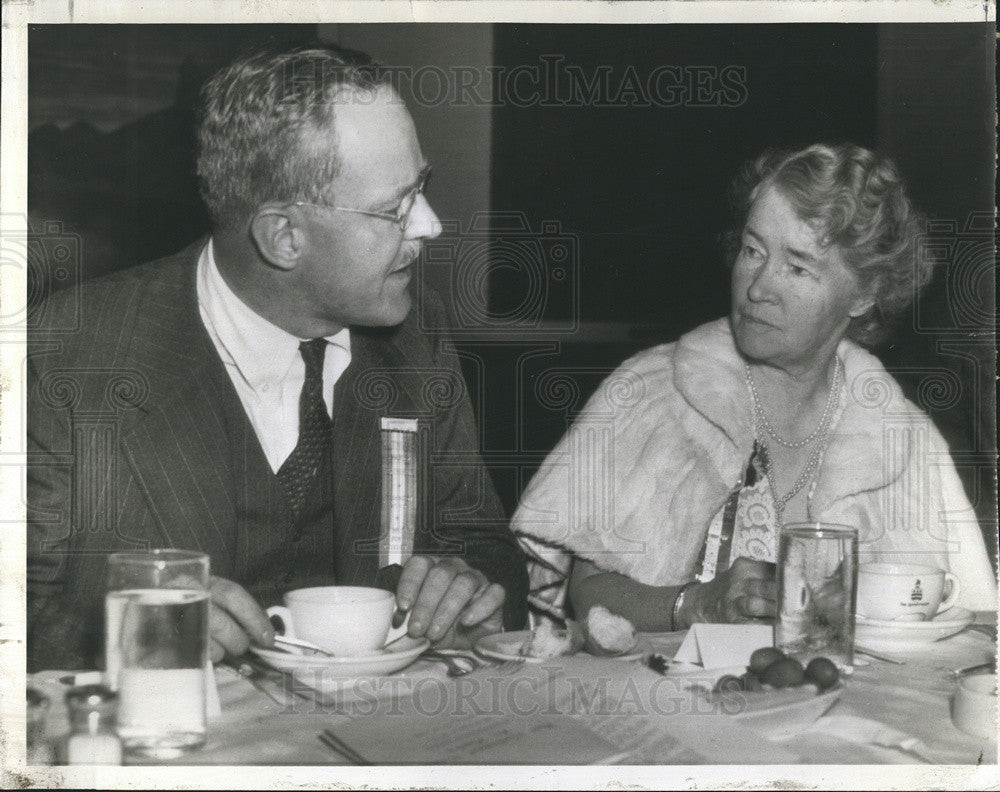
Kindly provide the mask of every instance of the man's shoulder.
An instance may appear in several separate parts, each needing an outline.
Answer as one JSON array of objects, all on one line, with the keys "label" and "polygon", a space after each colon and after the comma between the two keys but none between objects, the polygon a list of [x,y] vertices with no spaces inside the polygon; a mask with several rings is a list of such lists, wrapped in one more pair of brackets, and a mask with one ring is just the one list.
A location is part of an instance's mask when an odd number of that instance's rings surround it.
[{"label": "man's shoulder", "polygon": [[28,339],[52,336],[68,337],[98,333],[108,333],[112,326],[120,327],[134,320],[144,304],[174,304],[194,282],[194,270],[203,241],[199,241],[176,254],[134,266],[85,281],[77,286],[57,291],[29,307]]}]

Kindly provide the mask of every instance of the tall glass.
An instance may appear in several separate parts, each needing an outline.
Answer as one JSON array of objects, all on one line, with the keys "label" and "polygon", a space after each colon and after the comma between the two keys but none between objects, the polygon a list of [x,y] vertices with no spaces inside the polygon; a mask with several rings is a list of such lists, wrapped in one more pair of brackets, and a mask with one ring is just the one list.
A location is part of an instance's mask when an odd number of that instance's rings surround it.
[{"label": "tall glass", "polygon": [[155,550],[146,552],[112,554],[109,559],[106,604],[106,669],[108,685],[119,693],[118,729],[126,752],[158,758],[173,758],[204,743],[206,731],[206,671],[208,664],[209,618],[209,560],[206,554],[177,550]]},{"label": "tall glass", "polygon": [[825,656],[843,669],[853,664],[854,618],[856,598],[858,541],[857,530],[851,527],[826,523],[796,523],[784,526],[780,532],[777,562],[778,612],[775,628],[775,647],[804,663],[816,657]]}]

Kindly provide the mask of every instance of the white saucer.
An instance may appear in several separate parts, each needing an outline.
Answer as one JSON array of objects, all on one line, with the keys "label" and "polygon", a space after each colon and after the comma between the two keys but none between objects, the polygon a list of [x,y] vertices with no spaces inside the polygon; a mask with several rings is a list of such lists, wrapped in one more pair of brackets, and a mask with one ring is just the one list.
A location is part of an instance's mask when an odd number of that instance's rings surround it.
[{"label": "white saucer", "polygon": [[[521,648],[531,635],[531,630],[519,630],[488,635],[478,640],[475,645],[476,652],[485,657],[502,661],[509,660],[523,660],[528,663],[538,663],[543,662],[543,658],[527,657],[520,654]],[[627,654],[611,656],[611,659],[626,661],[636,661],[655,650],[640,632],[635,650]],[[578,654],[586,654],[583,649]]]},{"label": "white saucer", "polygon": [[388,647],[373,655],[348,657],[326,657],[318,655],[298,655],[255,647],[251,647],[251,651],[277,670],[294,673],[314,669],[321,670],[324,677],[342,679],[362,677],[384,676],[403,669],[415,660],[431,644],[427,638],[411,638],[406,636],[393,643]]},{"label": "white saucer", "polygon": [[875,649],[925,645],[959,633],[974,620],[974,614],[970,611],[956,606],[926,621],[897,621],[872,619],[858,614],[855,623],[855,638],[858,643]]}]

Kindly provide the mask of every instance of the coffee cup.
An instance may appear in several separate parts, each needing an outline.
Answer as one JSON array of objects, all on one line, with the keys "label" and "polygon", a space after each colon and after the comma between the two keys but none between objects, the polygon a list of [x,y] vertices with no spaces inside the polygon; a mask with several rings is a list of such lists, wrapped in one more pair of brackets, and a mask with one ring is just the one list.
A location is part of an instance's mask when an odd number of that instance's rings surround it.
[{"label": "coffee cup", "polygon": [[857,614],[870,619],[900,621],[921,621],[930,619],[954,606],[960,593],[960,583],[955,575],[935,567],[911,564],[872,563],[859,565],[857,595]]},{"label": "coffee cup", "polygon": [[348,586],[327,586],[293,590],[284,595],[285,606],[273,606],[267,609],[268,617],[277,616],[282,622],[284,636],[309,641],[335,656],[345,657],[375,654],[389,641],[406,633],[405,625],[390,631],[392,617],[395,610],[395,596],[391,592],[376,588]]},{"label": "coffee cup", "polygon": [[973,736],[996,739],[997,699],[997,677],[993,674],[962,677],[952,700],[951,712],[953,721],[960,730]]}]

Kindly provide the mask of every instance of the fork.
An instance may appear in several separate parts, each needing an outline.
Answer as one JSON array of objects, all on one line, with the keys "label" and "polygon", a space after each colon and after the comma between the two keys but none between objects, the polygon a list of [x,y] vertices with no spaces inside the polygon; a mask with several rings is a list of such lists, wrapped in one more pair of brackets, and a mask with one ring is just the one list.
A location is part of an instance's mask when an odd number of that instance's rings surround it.
[{"label": "fork", "polygon": [[[447,675],[454,678],[467,675],[478,669],[491,668],[501,675],[507,675],[513,673],[524,665],[524,659],[512,659],[496,663],[490,662],[477,657],[464,654],[449,654],[431,651],[423,655],[426,659],[441,661],[448,667]],[[467,666],[456,661],[463,660],[469,662]]]},{"label": "fork", "polygon": [[[468,674],[480,667],[482,663],[478,659],[465,655],[451,655],[435,652],[428,652],[423,655],[425,659],[442,662],[447,666],[447,675],[450,677],[460,677]],[[458,662],[458,659],[467,661],[470,665],[464,665]]]}]

